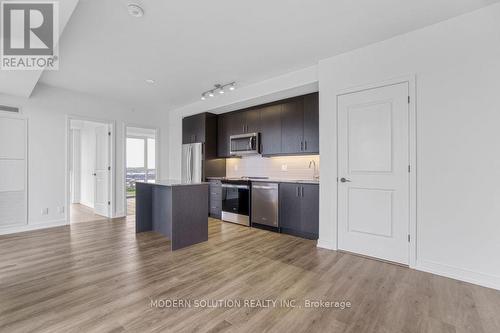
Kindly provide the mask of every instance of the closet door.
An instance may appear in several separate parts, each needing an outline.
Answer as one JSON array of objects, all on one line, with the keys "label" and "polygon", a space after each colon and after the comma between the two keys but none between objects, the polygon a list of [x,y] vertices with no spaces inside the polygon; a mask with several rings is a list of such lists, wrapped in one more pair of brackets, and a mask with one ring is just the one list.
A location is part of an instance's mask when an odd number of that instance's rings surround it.
[{"label": "closet door", "polygon": [[27,171],[26,158],[27,132],[26,119],[0,115],[0,229],[27,224],[27,186],[26,182],[27,176]]}]

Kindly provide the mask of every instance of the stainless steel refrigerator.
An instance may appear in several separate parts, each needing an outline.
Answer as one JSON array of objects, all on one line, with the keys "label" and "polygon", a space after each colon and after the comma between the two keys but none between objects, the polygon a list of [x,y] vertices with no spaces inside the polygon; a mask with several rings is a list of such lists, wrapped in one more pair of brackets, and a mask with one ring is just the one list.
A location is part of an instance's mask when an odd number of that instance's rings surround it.
[{"label": "stainless steel refrigerator", "polygon": [[181,174],[183,182],[201,182],[203,175],[203,143],[195,143],[191,144],[182,144],[182,172]]}]

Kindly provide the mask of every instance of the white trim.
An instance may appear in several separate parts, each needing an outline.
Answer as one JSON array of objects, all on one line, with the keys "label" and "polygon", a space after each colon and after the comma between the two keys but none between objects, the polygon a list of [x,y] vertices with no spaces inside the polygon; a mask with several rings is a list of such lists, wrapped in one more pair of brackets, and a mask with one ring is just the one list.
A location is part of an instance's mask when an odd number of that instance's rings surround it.
[{"label": "white trim", "polygon": [[317,247],[329,250],[337,250],[336,245],[335,243],[331,241],[318,239],[317,243]]},{"label": "white trim", "polygon": [[124,205],[124,212],[119,212],[123,215],[117,217],[127,216],[128,212],[127,206],[126,183],[126,174],[127,148],[126,144],[127,134],[127,127],[132,127],[153,130],[155,131],[155,159],[156,179],[158,180],[160,177],[160,146],[161,142],[160,137],[160,128],[151,126],[136,124],[138,123],[123,122],[122,127],[123,155],[122,165],[124,169],[123,180],[124,187],[120,190],[123,191]]},{"label": "white trim", "polygon": [[90,117],[75,115],[66,115],[66,128],[65,149],[66,155],[65,164],[65,192],[66,204],[65,219],[70,222],[70,209],[71,205],[70,190],[70,163],[71,153],[69,144],[70,140],[71,120],[87,121],[101,123],[107,125],[111,134],[110,161],[111,166],[110,183],[110,190],[109,192],[111,205],[109,213],[109,218],[115,217],[116,203],[116,183],[115,179],[116,171],[116,141],[115,137],[116,121],[107,119],[94,118]]},{"label": "white trim", "polygon": [[418,260],[416,265],[414,269],[438,275],[482,286],[495,289],[500,291],[500,276],[496,276],[478,272],[468,270],[448,265],[430,261],[424,260]]},{"label": "white trim", "polygon": [[[417,198],[418,194],[417,189],[417,173],[418,167],[416,154],[417,138],[416,87],[416,78],[415,74],[411,74],[368,84],[356,86],[350,88],[340,89],[335,93],[336,99],[336,120],[338,117],[338,96],[386,86],[404,83],[408,83],[408,93],[410,97],[409,112],[409,155],[408,160],[411,166],[411,171],[409,175],[409,193],[410,191],[409,222],[408,231],[410,236],[409,249],[409,268],[415,268],[417,260]],[[337,202],[334,203],[336,207],[336,214],[334,223],[336,232],[336,239],[333,241],[320,241],[323,246],[319,246],[320,242],[318,242],[318,246],[334,250],[338,250],[338,194],[337,196]],[[338,166],[335,181],[334,188],[336,188],[338,193]],[[336,122],[335,129],[338,143],[338,122]],[[338,147],[336,150],[336,160],[338,164]]]},{"label": "white trim", "polygon": [[62,226],[69,225],[69,222],[65,219],[58,219],[60,220],[55,220],[46,222],[32,223],[21,226],[12,227],[3,229],[0,229],[0,235],[4,235],[13,234],[21,232],[31,231],[36,230],[49,228],[58,227]]}]

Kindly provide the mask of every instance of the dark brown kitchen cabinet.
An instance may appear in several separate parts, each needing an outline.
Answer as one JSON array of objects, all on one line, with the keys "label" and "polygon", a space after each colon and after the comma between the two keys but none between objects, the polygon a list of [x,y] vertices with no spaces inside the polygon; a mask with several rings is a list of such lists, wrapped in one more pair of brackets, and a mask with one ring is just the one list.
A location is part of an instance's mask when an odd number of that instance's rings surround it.
[{"label": "dark brown kitchen cabinet", "polygon": [[282,145],[281,154],[292,154],[301,153],[303,150],[303,142],[304,114],[303,110],[304,104],[303,98],[296,98],[285,102],[287,103],[282,104],[282,121],[282,128],[281,132],[282,138]]},{"label": "dark brown kitchen cabinet", "polygon": [[279,219],[279,228],[281,232],[309,239],[317,239],[319,231],[319,185],[313,184],[289,183],[281,183],[279,189],[279,210],[280,214]]},{"label": "dark brown kitchen cabinet", "polygon": [[314,93],[296,98],[290,100],[283,104],[282,119],[282,154],[315,154],[319,153],[319,115],[318,94]]},{"label": "dark brown kitchen cabinet", "polygon": [[217,154],[219,158],[225,158],[230,157],[230,149],[229,151],[230,143],[230,136],[232,135],[241,134],[242,124],[242,120],[240,116],[235,113],[229,113],[225,114],[219,115],[218,122],[218,133]]},{"label": "dark brown kitchen cabinet", "polygon": [[282,137],[281,130],[281,117],[282,105],[278,104],[262,108],[260,113],[261,121],[261,127],[260,131],[261,135],[260,139],[261,145],[261,152],[263,156],[276,155],[281,154]]},{"label": "dark brown kitchen cabinet", "polygon": [[242,133],[256,133],[260,132],[261,128],[261,109],[259,108],[253,108],[255,109],[250,109],[242,112],[244,116],[244,126],[245,132]]},{"label": "dark brown kitchen cabinet", "polygon": [[206,113],[199,114],[183,118],[182,125],[182,135],[183,139],[182,144],[188,144],[200,142],[205,143],[205,129]]},{"label": "dark brown kitchen cabinet", "polygon": [[303,151],[306,153],[319,153],[319,101],[318,94],[316,93],[304,96],[304,118]]},{"label": "dark brown kitchen cabinet", "polygon": [[184,117],[182,121],[182,144],[204,143],[204,159],[212,159],[216,157],[217,153],[217,137],[218,133],[217,124],[217,115],[210,113],[202,113],[191,116]]},{"label": "dark brown kitchen cabinet", "polygon": [[211,179],[209,182],[209,216],[217,219],[221,219],[222,199],[222,188],[221,181],[217,179]]}]

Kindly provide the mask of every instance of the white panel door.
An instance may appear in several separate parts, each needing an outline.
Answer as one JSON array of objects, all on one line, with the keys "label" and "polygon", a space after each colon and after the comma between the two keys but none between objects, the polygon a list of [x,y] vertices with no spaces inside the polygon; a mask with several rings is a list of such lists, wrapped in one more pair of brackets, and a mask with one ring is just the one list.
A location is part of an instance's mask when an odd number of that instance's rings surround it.
[{"label": "white panel door", "polygon": [[339,220],[338,241],[339,249],[408,265],[409,255],[408,233],[409,227],[409,124],[408,83],[402,83],[339,96],[338,101],[338,145],[339,151],[338,216]]},{"label": "white panel door", "polygon": [[110,177],[111,173],[110,168],[111,165],[110,156],[111,136],[109,134],[109,126],[103,126],[95,128],[96,134],[96,149],[95,170],[94,174],[95,182],[95,187],[94,212],[99,215],[110,217],[110,185],[111,181]]}]

